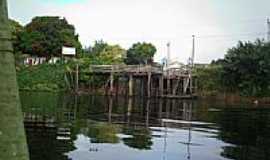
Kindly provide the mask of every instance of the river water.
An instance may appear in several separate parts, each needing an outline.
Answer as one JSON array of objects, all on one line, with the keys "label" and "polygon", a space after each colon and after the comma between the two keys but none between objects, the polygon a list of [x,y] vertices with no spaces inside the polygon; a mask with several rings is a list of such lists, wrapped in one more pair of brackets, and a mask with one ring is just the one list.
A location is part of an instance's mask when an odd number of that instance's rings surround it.
[{"label": "river water", "polygon": [[25,125],[30,155],[30,160],[190,160],[224,160],[228,159],[243,160],[265,160],[270,159],[270,107],[257,105],[237,104],[239,105],[228,105],[222,102],[216,101],[203,101],[195,100],[193,101],[157,99],[153,99],[118,97],[90,96],[91,95],[78,96],[63,94],[21,92],[21,98],[25,121]]}]

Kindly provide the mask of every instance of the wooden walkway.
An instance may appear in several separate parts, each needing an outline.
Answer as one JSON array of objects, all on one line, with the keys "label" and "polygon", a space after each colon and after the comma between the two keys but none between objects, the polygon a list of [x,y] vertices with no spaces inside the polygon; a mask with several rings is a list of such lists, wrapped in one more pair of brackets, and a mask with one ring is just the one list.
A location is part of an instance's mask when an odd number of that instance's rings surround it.
[{"label": "wooden walkway", "polygon": [[[108,95],[118,95],[115,92],[116,82],[119,86],[119,84],[124,85],[124,82],[118,82],[119,78],[120,77],[128,79],[127,84],[128,87],[127,92],[127,96],[134,96],[135,88],[140,90],[136,92],[142,93],[146,92],[147,97],[181,98],[188,99],[196,97],[196,79],[187,68],[179,68],[164,70],[163,66],[157,65],[90,65],[88,70],[80,71],[79,66],[76,67],[76,77],[75,75],[76,82],[75,87],[77,91],[79,88],[79,77],[80,72],[87,73],[94,76],[100,76],[100,75],[108,77],[108,83],[109,89],[107,92]],[[139,82],[139,88],[137,82],[137,87],[134,87],[136,79]]]},{"label": "wooden walkway", "polygon": [[161,66],[142,65],[141,65],[90,65],[89,68],[89,72],[94,73],[103,73],[108,74],[115,73],[124,74],[147,75],[148,73],[155,74],[159,74],[159,75],[163,74],[163,67]]}]

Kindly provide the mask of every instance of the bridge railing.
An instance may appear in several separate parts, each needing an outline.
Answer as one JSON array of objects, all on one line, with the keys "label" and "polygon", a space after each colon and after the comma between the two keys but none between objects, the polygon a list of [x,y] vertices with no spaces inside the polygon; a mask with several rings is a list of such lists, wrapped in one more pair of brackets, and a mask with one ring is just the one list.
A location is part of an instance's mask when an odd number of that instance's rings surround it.
[{"label": "bridge railing", "polygon": [[143,65],[91,65],[89,66],[90,72],[101,73],[112,73],[110,72],[117,73],[122,73],[120,72],[127,73],[138,73],[149,72],[162,74],[163,72],[163,67],[161,66]]}]

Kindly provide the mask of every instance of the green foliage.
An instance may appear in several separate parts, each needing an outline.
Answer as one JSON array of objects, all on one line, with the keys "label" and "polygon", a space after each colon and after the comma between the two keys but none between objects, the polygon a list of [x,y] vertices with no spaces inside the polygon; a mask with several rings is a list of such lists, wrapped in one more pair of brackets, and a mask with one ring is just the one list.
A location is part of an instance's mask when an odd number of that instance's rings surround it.
[{"label": "green foliage", "polygon": [[270,96],[270,43],[268,43],[258,40],[254,42],[241,42],[235,47],[229,49],[224,59],[220,59],[216,61],[212,61],[211,67],[202,69],[197,69],[196,73],[198,77],[199,89],[203,92],[220,92],[239,93],[244,96],[256,96],[254,97]]},{"label": "green foliage", "polygon": [[66,46],[75,47],[78,53],[82,52],[81,51],[81,45],[78,39],[78,35],[75,34],[75,30],[74,26],[69,24],[66,19],[62,19],[58,17],[35,17],[30,23],[26,25],[24,30],[18,34],[18,40],[15,44],[15,48],[20,51],[28,54],[48,57],[55,56],[60,56],[61,52],[62,46]]},{"label": "green foliage", "polygon": [[81,57],[84,63],[88,65],[91,64],[103,64],[107,65],[112,64],[119,64],[123,63],[123,59],[126,53],[125,49],[121,48],[121,46],[117,45],[110,45],[105,42],[101,40],[100,41],[96,41],[94,46],[91,49],[91,47],[86,50],[85,49],[85,53],[83,57]]},{"label": "green foliage", "polygon": [[222,66],[218,65],[210,65],[209,67],[203,68],[196,68],[194,71],[195,74],[197,78],[198,86],[199,91],[203,94],[210,95],[214,95],[223,90],[222,74]]},{"label": "green foliage", "polygon": [[129,50],[128,48],[127,55],[125,61],[126,64],[132,64],[130,65],[137,64],[146,64],[152,61],[155,53],[156,53],[156,47],[150,43],[148,43],[142,42],[144,43],[139,43],[133,44],[133,45]]},{"label": "green foliage", "polygon": [[22,108],[24,112],[31,113],[37,115],[56,116],[60,98],[61,97],[60,94],[52,92],[20,92],[20,97]]},{"label": "green foliage", "polygon": [[235,47],[229,49],[228,53],[225,57],[223,67],[223,78],[227,81],[224,81],[227,87],[232,90],[239,90],[242,95],[251,96],[269,96],[270,94],[270,43],[266,43],[258,39],[255,43],[249,42],[244,42],[246,43],[241,42]]},{"label": "green foliage", "polygon": [[13,46],[18,40],[18,35],[22,32],[23,32],[24,29],[22,25],[16,21],[11,19],[9,19],[10,29],[12,34],[12,38]]},{"label": "green foliage", "polygon": [[128,128],[124,129],[124,133],[128,135],[130,135],[133,137],[123,138],[123,140],[124,144],[132,148],[135,148],[141,150],[150,150],[152,145],[153,145],[151,134],[151,132],[148,128],[144,128],[141,127],[137,128]]},{"label": "green foliage", "polygon": [[108,45],[110,46],[106,46],[100,53],[98,57],[99,57],[100,61],[104,63],[105,64],[119,64],[123,63],[123,57],[125,54],[125,50],[123,49],[118,45]]},{"label": "green foliage", "polygon": [[53,92],[67,89],[67,87],[66,83],[64,79],[64,76],[66,72],[66,66],[64,65],[58,64],[54,65],[44,64],[43,65],[27,67],[21,68],[21,69],[17,71],[17,76],[18,82],[20,89],[25,90],[47,91],[53,91]]},{"label": "green foliage", "polygon": [[118,131],[119,133],[119,128],[116,126],[111,124],[101,123],[91,123],[93,124],[89,125],[89,129],[88,136],[91,137],[91,143],[119,143],[119,138],[117,136]]},{"label": "green foliage", "polygon": [[93,47],[91,48],[90,49],[89,54],[91,54],[95,56],[99,55],[105,48],[109,46],[107,43],[102,40],[97,40],[99,41],[95,41],[95,43]]}]

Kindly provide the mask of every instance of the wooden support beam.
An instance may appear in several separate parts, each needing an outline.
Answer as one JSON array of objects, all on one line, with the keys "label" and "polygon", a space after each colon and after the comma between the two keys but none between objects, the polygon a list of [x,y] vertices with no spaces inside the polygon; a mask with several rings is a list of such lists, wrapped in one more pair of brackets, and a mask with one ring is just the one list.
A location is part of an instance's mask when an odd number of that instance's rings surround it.
[{"label": "wooden support beam", "polygon": [[178,95],[177,94],[177,90],[179,87],[180,82],[181,80],[179,76],[176,81],[176,84],[173,85],[173,91],[172,91],[174,96]]},{"label": "wooden support beam", "polygon": [[113,95],[114,87],[114,76],[112,72],[110,75],[110,92],[109,90],[110,93],[108,94]]},{"label": "wooden support beam", "polygon": [[187,92],[188,86],[189,88],[190,78],[189,77],[185,77],[183,80],[183,93],[186,94]]},{"label": "wooden support beam", "polygon": [[128,98],[128,102],[127,115],[127,123],[131,122],[130,121],[131,112],[132,112],[133,101],[132,97],[130,97]]},{"label": "wooden support beam", "polygon": [[189,87],[190,93],[192,96],[193,92],[193,78],[191,74],[190,75],[190,82]]},{"label": "wooden support beam", "polygon": [[170,95],[172,93],[170,91],[172,90],[169,88],[171,88],[170,84],[170,80],[168,76],[167,81],[167,95]]},{"label": "wooden support beam", "polygon": [[198,80],[196,79],[193,80],[195,81],[194,88],[194,92],[196,95],[198,88]]},{"label": "wooden support beam", "polygon": [[165,103],[166,113],[166,118],[169,118],[170,116],[171,102],[171,100],[170,99],[166,99],[166,105]]},{"label": "wooden support beam", "polygon": [[113,97],[110,96],[109,99],[109,104],[108,108],[109,106],[108,111],[108,123],[111,123],[112,121],[112,115],[113,101]]},{"label": "wooden support beam", "polygon": [[140,96],[143,97],[144,97],[145,93],[145,81],[144,77],[140,79],[140,85],[141,83],[140,88]]},{"label": "wooden support beam", "polygon": [[163,110],[163,99],[160,99],[159,102],[159,106],[158,119],[161,120],[163,115],[162,116]]},{"label": "wooden support beam", "polygon": [[79,90],[79,66],[80,65],[76,64],[76,68],[75,79],[75,92],[77,93]]},{"label": "wooden support beam", "polygon": [[133,96],[133,86],[134,88],[133,83],[134,83],[133,76],[131,73],[129,76],[129,96]]},{"label": "wooden support beam", "polygon": [[119,93],[119,78],[118,78],[114,81],[116,81],[115,84],[115,95],[118,95]]},{"label": "wooden support beam", "polygon": [[148,72],[148,76],[147,89],[147,97],[150,98],[151,96],[151,72]]},{"label": "wooden support beam", "polygon": [[146,106],[146,120],[145,118],[146,122],[145,125],[146,123],[146,127],[150,126],[149,125],[149,121],[150,109],[150,101],[151,100],[147,99]]},{"label": "wooden support beam", "polygon": [[162,74],[159,78],[159,96],[163,97],[164,91],[164,83],[163,85],[164,79]]}]

